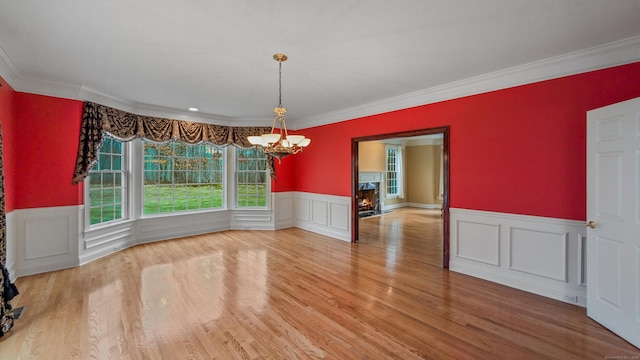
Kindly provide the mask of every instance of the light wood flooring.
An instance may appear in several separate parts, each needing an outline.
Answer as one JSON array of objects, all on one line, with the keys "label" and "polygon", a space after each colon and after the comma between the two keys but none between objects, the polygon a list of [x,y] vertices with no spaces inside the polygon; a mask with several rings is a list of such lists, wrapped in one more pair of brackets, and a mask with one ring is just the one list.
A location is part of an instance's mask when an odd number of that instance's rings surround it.
[{"label": "light wood flooring", "polygon": [[[585,309],[449,271],[428,263],[408,238],[394,247],[362,243],[352,244],[293,228],[276,231],[228,231],[136,246],[80,267],[21,278],[16,282],[21,294],[12,302],[14,306],[27,306],[24,315],[0,342],[0,359],[356,359],[575,359],[638,358],[640,351],[585,316]],[[381,234],[390,245],[394,227],[385,227]]]},{"label": "light wood flooring", "polygon": [[429,264],[442,267],[443,263],[442,255],[443,251],[443,221],[440,210],[406,207],[393,210],[382,215],[360,218],[359,225],[359,243],[374,246],[385,248],[387,252],[396,256],[402,256],[406,254],[417,257]]}]

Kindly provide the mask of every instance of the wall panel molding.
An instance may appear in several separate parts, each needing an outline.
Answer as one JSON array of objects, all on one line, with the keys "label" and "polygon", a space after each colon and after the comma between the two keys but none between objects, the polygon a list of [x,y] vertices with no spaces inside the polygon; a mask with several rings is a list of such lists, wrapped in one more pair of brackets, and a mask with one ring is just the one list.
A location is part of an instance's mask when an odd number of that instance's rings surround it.
[{"label": "wall panel molding", "polygon": [[299,228],[345,241],[351,241],[351,198],[349,197],[301,192],[296,192],[294,196],[295,226]]},{"label": "wall panel molding", "polygon": [[79,236],[78,206],[67,206],[65,207],[57,207],[16,210],[12,212],[13,219],[12,221],[15,226],[15,272],[17,277],[72,267],[79,264],[78,252]]},{"label": "wall panel molding", "polygon": [[[568,242],[569,232],[558,233],[512,227],[509,239],[509,269],[523,272],[536,276],[548,277],[548,278],[565,282],[567,281],[567,272],[568,268],[567,255]],[[541,258],[545,258],[548,260],[544,262],[536,261]]]},{"label": "wall panel molding", "polygon": [[586,306],[586,290],[584,241],[586,233],[583,223],[579,221],[463,209],[450,209],[451,219],[451,239],[450,270],[462,273],[577,305]]},{"label": "wall panel molding", "polygon": [[294,204],[295,198],[295,192],[280,192],[278,193],[272,193],[272,202],[271,202],[274,206],[275,225],[275,229],[280,229],[287,228],[295,226],[295,208]]},{"label": "wall panel molding", "polygon": [[458,235],[456,245],[456,256],[462,258],[495,266],[500,266],[500,223],[485,223],[460,220],[456,222],[456,234]]},{"label": "wall panel molding", "polygon": [[[227,230],[231,229],[232,219],[232,212],[227,210],[221,211],[190,213],[168,216],[149,217],[135,220],[135,244],[145,243],[207,233]],[[236,227],[245,228],[237,223],[242,221],[241,214],[236,213]]]}]

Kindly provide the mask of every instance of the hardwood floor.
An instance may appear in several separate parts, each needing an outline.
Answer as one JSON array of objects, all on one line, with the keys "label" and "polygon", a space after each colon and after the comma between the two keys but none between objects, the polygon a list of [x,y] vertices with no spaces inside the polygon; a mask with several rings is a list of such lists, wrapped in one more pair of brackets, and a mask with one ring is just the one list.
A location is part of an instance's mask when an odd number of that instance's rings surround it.
[{"label": "hardwood floor", "polygon": [[136,246],[80,267],[21,278],[16,281],[21,293],[13,302],[14,307],[26,306],[25,312],[12,331],[0,339],[0,359],[417,359],[603,359],[610,357],[638,358],[640,351],[586,317],[585,309],[445,270],[427,263],[410,244],[403,244],[394,250],[372,244],[352,244],[294,228],[277,231],[230,231]]},{"label": "hardwood floor", "polygon": [[443,249],[443,222],[440,210],[407,207],[396,209],[382,215],[361,218],[359,224],[359,243],[384,248],[396,256],[407,254],[420,258],[426,263],[441,267],[443,263],[442,257]]}]

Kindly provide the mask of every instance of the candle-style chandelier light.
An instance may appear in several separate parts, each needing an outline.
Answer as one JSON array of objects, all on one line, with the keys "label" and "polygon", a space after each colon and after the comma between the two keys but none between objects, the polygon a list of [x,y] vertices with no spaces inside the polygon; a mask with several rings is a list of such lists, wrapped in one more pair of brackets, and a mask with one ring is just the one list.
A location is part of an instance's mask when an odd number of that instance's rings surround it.
[{"label": "candle-style chandelier light", "polygon": [[301,152],[304,148],[310,144],[311,140],[302,135],[289,135],[286,127],[285,116],[287,109],[282,106],[282,62],[286,61],[288,58],[285,54],[277,53],[272,56],[279,64],[279,102],[278,106],[274,108],[274,118],[272,127],[270,133],[259,136],[248,136],[248,140],[251,144],[263,147],[264,153],[275,157],[280,161],[283,157]]}]

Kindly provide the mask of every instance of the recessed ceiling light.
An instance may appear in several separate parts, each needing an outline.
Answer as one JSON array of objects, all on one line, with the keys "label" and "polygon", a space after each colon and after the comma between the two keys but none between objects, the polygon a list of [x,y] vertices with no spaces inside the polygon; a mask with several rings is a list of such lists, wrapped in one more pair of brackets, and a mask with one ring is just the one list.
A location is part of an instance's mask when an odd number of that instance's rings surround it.
[{"label": "recessed ceiling light", "polygon": [[189,111],[196,112],[198,111],[198,108],[193,107],[189,107],[191,108],[188,108]]}]

